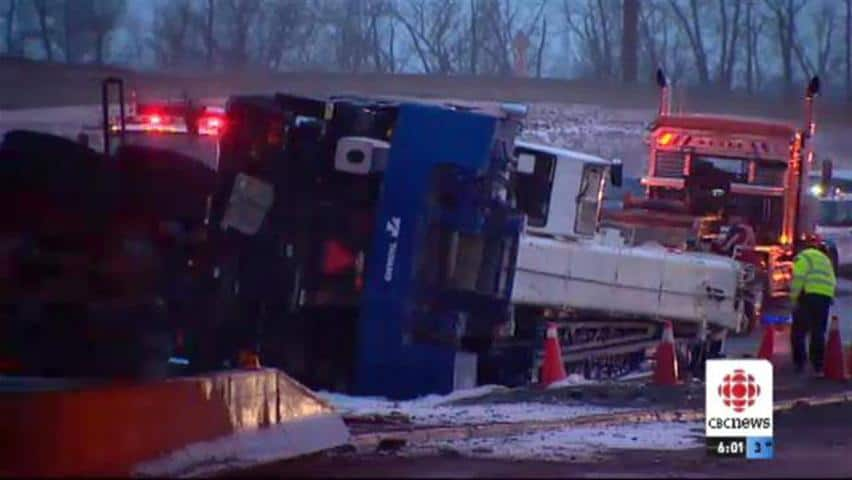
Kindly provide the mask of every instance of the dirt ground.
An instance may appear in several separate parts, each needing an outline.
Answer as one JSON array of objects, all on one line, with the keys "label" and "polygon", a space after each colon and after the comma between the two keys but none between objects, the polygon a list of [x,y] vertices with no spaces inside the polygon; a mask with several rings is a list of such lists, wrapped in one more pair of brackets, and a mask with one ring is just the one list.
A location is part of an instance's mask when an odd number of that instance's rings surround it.
[{"label": "dirt ground", "polygon": [[[231,474],[235,476],[317,477],[390,477],[405,478],[445,477],[464,478],[495,477],[746,477],[754,478],[845,477],[852,475],[852,459],[848,459],[848,449],[852,441],[849,429],[852,419],[852,402],[838,405],[817,406],[799,405],[790,410],[776,413],[775,424],[776,456],[770,461],[716,458],[702,448],[674,450],[622,449],[592,446],[592,452],[578,450],[576,456],[564,454],[555,461],[527,460],[539,455],[519,454],[524,460],[508,460],[485,449],[465,448],[452,444],[433,446],[409,445],[394,453],[335,453],[273,464]],[[660,387],[638,382],[596,385],[582,385],[550,390],[527,388],[496,392],[484,397],[457,401],[454,405],[512,402],[528,402],[546,404],[588,404],[611,407],[666,410],[679,408],[704,409],[704,383],[688,381],[677,387]],[[783,327],[776,335],[775,378],[774,396],[776,401],[850,391],[852,384],[792,375],[787,332]],[[752,336],[729,350],[731,357],[748,356],[763,333],[758,329]],[[701,441],[703,431],[693,434]]]},{"label": "dirt ground", "polygon": [[701,448],[676,451],[636,450],[613,450],[608,452],[608,459],[600,462],[567,462],[505,461],[462,457],[448,450],[444,455],[416,458],[405,458],[393,455],[355,455],[351,454],[321,455],[310,458],[272,464],[233,474],[228,476],[315,477],[454,478],[506,477],[529,478],[554,477],[670,477],[711,478],[715,477],[752,478],[849,478],[852,474],[852,461],[848,454],[852,440],[848,433],[848,426],[852,420],[852,403],[827,406],[797,408],[787,413],[776,414],[775,436],[776,446],[774,460],[718,459]]}]

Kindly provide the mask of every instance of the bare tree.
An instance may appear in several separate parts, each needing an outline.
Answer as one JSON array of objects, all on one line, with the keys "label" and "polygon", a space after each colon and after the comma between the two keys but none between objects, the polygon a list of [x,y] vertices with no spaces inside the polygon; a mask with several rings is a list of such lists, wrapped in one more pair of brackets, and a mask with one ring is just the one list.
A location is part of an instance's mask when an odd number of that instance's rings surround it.
[{"label": "bare tree", "polygon": [[394,46],[396,35],[395,20],[389,13],[391,9],[391,3],[386,0],[374,0],[368,3],[365,20],[366,24],[365,44],[371,53],[374,70],[382,73],[395,72],[397,60]]},{"label": "bare tree", "polygon": [[[639,29],[642,39],[642,47],[648,57],[648,61],[651,70],[663,66],[658,49],[658,43],[663,43],[661,48],[665,48],[668,37],[667,29],[663,28],[658,29],[651,26],[659,15],[660,10],[657,4],[653,2],[648,2],[646,8],[642,9],[639,15]],[[657,35],[662,36],[662,41],[657,41]],[[668,22],[664,22],[662,26],[668,25]]]},{"label": "bare tree", "polygon": [[639,13],[640,5],[638,0],[623,0],[622,13],[622,33],[621,60],[622,78],[624,82],[629,83],[635,82],[637,78],[638,58],[638,31]]},{"label": "bare tree", "polygon": [[220,46],[226,66],[234,68],[241,68],[250,64],[251,54],[249,50],[252,28],[256,27],[261,9],[261,3],[257,0],[222,0],[222,18],[225,36],[228,42]]},{"label": "bare tree", "polygon": [[621,13],[619,3],[612,0],[588,0],[582,5],[574,0],[565,0],[563,4],[563,11],[567,25],[580,41],[592,69],[595,77],[602,78],[611,76],[614,72],[615,57],[613,50],[613,34],[611,26],[616,24]]},{"label": "bare tree", "polygon": [[845,44],[845,57],[846,87],[847,98],[850,103],[852,103],[852,0],[845,0],[846,13]]},{"label": "bare tree", "polygon": [[692,50],[687,37],[670,7],[668,0],[643,0],[639,18],[639,28],[642,40],[641,47],[647,60],[643,76],[650,79],[657,68],[663,68],[673,83],[679,83],[689,72],[695,69],[689,65],[695,61],[690,54]]},{"label": "bare tree", "polygon": [[19,53],[19,47],[15,37],[15,25],[17,17],[17,10],[18,4],[17,0],[8,0],[5,16],[5,41],[6,53],[10,55],[14,55]]},{"label": "bare tree", "polygon": [[477,43],[474,47],[477,51],[477,63],[476,68],[477,72],[492,75],[508,75],[512,71],[511,52],[511,37],[507,38],[503,26],[504,12],[500,0],[479,0],[475,12],[471,12],[471,22],[477,25]]},{"label": "bare tree", "polygon": [[796,20],[799,13],[805,5],[805,0],[765,0],[767,5],[770,9],[775,17],[776,29],[778,37],[778,44],[780,51],[782,63],[782,76],[784,84],[785,93],[790,94],[793,92],[793,83],[794,79],[793,66],[793,58],[796,30]]},{"label": "bare tree", "polygon": [[213,69],[217,47],[217,42],[215,33],[217,5],[217,0],[206,0],[204,15],[200,16],[198,21],[202,36],[205,52],[205,61],[207,69]]},{"label": "bare tree", "polygon": [[542,78],[542,73],[543,61],[545,48],[547,44],[548,35],[547,24],[547,17],[542,15],[541,23],[542,21],[541,31],[539,41],[539,43],[536,54],[536,67],[535,74],[536,78]]},{"label": "bare tree", "polygon": [[[309,65],[314,61],[312,54],[319,49],[328,48],[323,61],[328,64],[328,57],[339,53],[339,39],[335,37],[343,19],[332,11],[330,2],[325,4],[309,0],[266,0],[259,23],[259,33],[257,51],[258,62],[263,66],[275,70],[279,70],[292,64]],[[375,24],[374,34],[380,37],[380,27]]]},{"label": "bare tree", "polygon": [[80,33],[78,27],[83,20],[82,16],[79,14],[81,10],[77,8],[73,0],[63,0],[63,45],[65,61],[68,63],[74,63],[78,61],[80,54],[80,48],[79,41]]},{"label": "bare tree", "polygon": [[475,75],[478,71],[480,44],[480,37],[478,25],[478,20],[479,16],[478,12],[478,8],[481,3],[481,0],[470,0],[469,25],[469,59],[468,72]]},{"label": "bare tree", "polygon": [[744,30],[746,40],[745,79],[747,92],[751,94],[761,85],[762,81],[759,50],[759,41],[763,30],[766,24],[766,18],[762,13],[756,0],[749,0],[745,3],[746,7],[746,16]]},{"label": "bare tree", "polygon": [[53,61],[53,40],[48,18],[50,15],[50,11],[54,4],[49,0],[31,0],[38,20],[40,36],[45,55],[48,61]]},{"label": "bare tree", "polygon": [[387,48],[386,52],[388,67],[388,71],[391,73],[397,73],[399,68],[398,58],[396,54],[396,28],[397,22],[392,18],[387,20],[388,29]]},{"label": "bare tree", "polygon": [[154,21],[149,42],[159,65],[170,67],[182,66],[190,56],[190,51],[192,47],[192,33],[191,26],[195,13],[192,8],[192,0],[167,0],[157,5],[155,9]]},{"label": "bare tree", "polygon": [[811,19],[813,23],[813,31],[815,35],[816,61],[812,60],[801,43],[794,38],[793,48],[803,73],[807,77],[815,75],[825,76],[828,70],[832,49],[832,40],[834,35],[837,12],[835,3],[824,3],[812,12]]},{"label": "bare tree", "polygon": [[317,1],[318,19],[326,36],[332,40],[332,52],[337,70],[355,73],[370,69],[378,71],[388,70],[390,47],[386,48],[385,35],[391,36],[391,29],[386,27],[390,16],[399,14],[391,0],[349,0],[343,3],[333,0]]},{"label": "bare tree", "polygon": [[92,7],[89,13],[88,20],[86,24],[87,29],[93,37],[93,44],[95,56],[95,62],[98,64],[103,64],[105,59],[109,36],[116,27],[126,8],[126,0],[92,1],[91,2]]},{"label": "bare tree", "polygon": [[[449,74],[460,70],[459,66],[463,59],[459,54],[461,52],[463,12],[461,2],[457,0],[411,0],[405,9],[401,4],[394,11],[394,15],[407,31],[415,53],[419,60],[424,73],[432,73]],[[475,69],[477,65],[470,65]]]},{"label": "bare tree", "polygon": [[687,36],[691,47],[693,51],[695,65],[701,85],[707,85],[710,81],[710,72],[707,55],[702,32],[702,11],[697,0],[689,0],[689,14],[679,5],[677,0],[669,0],[672,9],[683,30]]},{"label": "bare tree", "polygon": [[[738,50],[738,42],[741,28],[740,23],[742,1],[730,2],[723,0],[719,0],[720,24],[720,34],[722,42],[720,50],[720,54],[717,77],[719,86],[727,90],[731,88]],[[733,3],[733,11],[732,18],[728,8],[728,3]]]},{"label": "bare tree", "polygon": [[502,0],[502,2],[492,1],[490,7],[482,9],[485,31],[489,33],[492,41],[483,43],[484,54],[490,59],[491,73],[506,75],[511,73],[514,58],[513,45],[516,35],[520,35],[528,39],[540,34],[537,28],[543,16],[545,2],[541,0],[534,3],[529,0]]},{"label": "bare tree", "polygon": [[129,16],[124,24],[128,35],[129,43],[129,50],[127,58],[137,61],[141,61],[145,56],[147,49],[148,51],[147,37],[148,25],[144,24],[142,20],[137,16]]}]

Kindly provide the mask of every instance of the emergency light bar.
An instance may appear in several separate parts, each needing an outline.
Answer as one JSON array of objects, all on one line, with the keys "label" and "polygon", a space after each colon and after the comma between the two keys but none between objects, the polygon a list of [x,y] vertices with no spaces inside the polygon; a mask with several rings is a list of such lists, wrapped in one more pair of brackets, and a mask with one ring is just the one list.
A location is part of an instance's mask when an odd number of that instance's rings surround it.
[{"label": "emergency light bar", "polygon": [[[153,104],[147,104],[137,107],[136,114],[127,118],[125,126],[127,132],[152,133],[187,134],[191,131],[187,124],[185,105]],[[197,134],[208,136],[218,136],[226,125],[224,109],[216,107],[204,106],[197,118]],[[112,119],[110,129],[116,133],[119,129],[118,119]]]}]

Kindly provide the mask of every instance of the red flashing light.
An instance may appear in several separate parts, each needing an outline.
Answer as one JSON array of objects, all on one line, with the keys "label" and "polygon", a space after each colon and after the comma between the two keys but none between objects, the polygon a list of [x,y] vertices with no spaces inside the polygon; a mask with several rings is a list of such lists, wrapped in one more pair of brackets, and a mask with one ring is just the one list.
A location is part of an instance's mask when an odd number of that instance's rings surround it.
[{"label": "red flashing light", "polygon": [[159,125],[162,123],[162,119],[159,115],[156,114],[150,115],[147,122],[153,125]]},{"label": "red flashing light", "polygon": [[224,129],[225,123],[224,119],[220,116],[216,115],[208,115],[203,117],[200,121],[200,125],[210,134],[215,135],[219,133]]},{"label": "red flashing light", "polygon": [[355,265],[355,257],[350,250],[346,248],[343,244],[335,240],[327,240],[325,243],[325,254],[322,268],[322,272],[327,275],[333,275],[342,273]]},{"label": "red flashing light", "polygon": [[663,134],[658,138],[658,144],[662,146],[666,146],[672,143],[674,139],[674,134],[668,132]]}]

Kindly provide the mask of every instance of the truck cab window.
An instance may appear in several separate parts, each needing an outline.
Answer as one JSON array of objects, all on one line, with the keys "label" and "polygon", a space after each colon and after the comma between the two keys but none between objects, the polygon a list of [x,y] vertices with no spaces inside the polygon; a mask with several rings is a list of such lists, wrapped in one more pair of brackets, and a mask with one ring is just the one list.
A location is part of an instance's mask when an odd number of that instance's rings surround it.
[{"label": "truck cab window", "polygon": [[555,170],[556,158],[550,155],[519,150],[518,155],[518,169],[516,175],[516,181],[517,207],[528,216],[528,225],[535,227],[544,227],[547,223],[551,193]]},{"label": "truck cab window", "polygon": [[727,176],[731,182],[742,183],[747,183],[748,179],[748,160],[733,158],[719,157],[703,155],[695,155],[693,158],[693,172],[707,172],[711,171],[717,175]]},{"label": "truck cab window", "polygon": [[582,235],[590,235],[594,234],[597,224],[597,220],[601,197],[602,182],[604,173],[604,168],[600,166],[588,165],[583,169],[583,175],[577,199],[577,213],[575,221],[575,232]]}]

